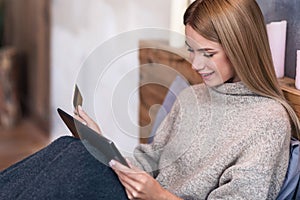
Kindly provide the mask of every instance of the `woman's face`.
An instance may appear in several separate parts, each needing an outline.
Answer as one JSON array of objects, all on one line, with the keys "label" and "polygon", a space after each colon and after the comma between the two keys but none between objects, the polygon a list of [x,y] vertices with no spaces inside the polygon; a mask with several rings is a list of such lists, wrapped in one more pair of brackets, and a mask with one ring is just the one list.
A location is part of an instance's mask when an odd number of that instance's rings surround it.
[{"label": "woman's face", "polygon": [[200,74],[203,80],[207,85],[211,87],[215,86],[220,85],[227,81],[236,82],[240,80],[237,75],[231,63],[227,57],[221,45],[220,44],[206,39],[199,34],[189,25],[187,25],[185,30],[186,36],[186,43],[188,47],[188,51],[190,52],[190,62],[192,63],[192,67],[196,72]]}]

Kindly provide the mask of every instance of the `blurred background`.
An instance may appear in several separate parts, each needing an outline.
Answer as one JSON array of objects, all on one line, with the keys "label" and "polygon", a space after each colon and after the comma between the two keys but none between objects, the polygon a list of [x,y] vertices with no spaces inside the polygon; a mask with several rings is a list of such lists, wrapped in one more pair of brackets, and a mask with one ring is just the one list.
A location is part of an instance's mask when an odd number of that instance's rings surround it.
[{"label": "blurred background", "polygon": [[[84,61],[93,50],[102,43],[119,33],[145,27],[152,27],[169,28],[170,22],[169,18],[171,1],[150,0],[130,0],[126,1],[120,0],[0,0],[0,35],[1,39],[0,62],[0,109],[1,113],[0,124],[0,170],[40,149],[58,137],[70,134],[56,112],[57,107],[60,107],[72,114],[72,98],[77,76]],[[127,141],[133,145],[138,144],[138,138]],[[138,56],[132,60],[132,65],[138,65]],[[136,113],[133,117],[137,118],[138,102],[136,102]],[[133,83],[138,85],[138,78]],[[138,130],[134,134],[138,135]]]},{"label": "blurred background", "polygon": [[[184,1],[186,6],[191,2],[186,0],[56,0],[0,0],[0,145],[0,170],[42,148],[58,137],[70,134],[57,114],[56,109],[60,107],[69,112],[73,112],[72,101],[74,86],[83,63],[93,50],[104,42],[121,33],[141,28],[153,28],[172,29],[177,14],[181,18],[182,13],[174,13],[174,5],[180,5]],[[299,13],[295,11],[287,13],[289,9],[284,8],[299,8],[299,1],[289,1],[275,0],[270,3],[266,4],[264,0],[258,0],[268,21],[285,19],[288,17],[288,43],[287,50],[300,48],[299,39]],[[139,129],[133,129],[131,133],[134,137],[118,137],[118,131],[105,122],[107,130],[112,132],[114,136],[114,141],[126,143],[130,152],[139,142]],[[135,101],[131,102],[131,120],[138,122],[139,102],[137,91]],[[293,78],[295,69],[295,55],[291,53],[286,58],[289,62],[289,66],[286,70],[286,75]],[[139,66],[138,51],[131,58],[120,64],[125,66]],[[139,87],[139,74],[129,83]],[[107,110],[103,109],[100,115],[108,116]],[[115,74],[116,77],[122,74]]]}]

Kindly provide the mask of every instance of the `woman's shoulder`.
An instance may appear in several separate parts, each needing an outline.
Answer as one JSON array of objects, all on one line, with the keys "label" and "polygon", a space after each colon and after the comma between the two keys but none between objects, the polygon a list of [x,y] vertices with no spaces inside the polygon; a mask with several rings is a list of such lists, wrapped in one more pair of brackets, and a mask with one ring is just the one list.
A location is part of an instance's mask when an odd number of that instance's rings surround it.
[{"label": "woman's shoulder", "polygon": [[289,117],[288,113],[284,107],[281,103],[275,100],[270,98],[266,98],[262,97],[264,99],[263,100],[255,105],[258,105],[254,108],[252,112],[253,112],[252,116],[258,124],[260,124],[261,128],[272,130],[277,130],[280,132],[279,130],[284,131],[289,131],[291,127],[290,117]]},{"label": "woman's shoulder", "polygon": [[193,97],[202,98],[208,95],[208,90],[207,86],[203,83],[199,83],[201,84],[192,85],[186,88],[182,91],[181,92],[179,96],[182,98],[189,98]]},{"label": "woman's shoulder", "polygon": [[261,99],[256,105],[254,109],[254,111],[263,117],[278,119],[282,119],[283,118],[288,119],[289,117],[287,112],[283,105],[278,101],[274,99],[271,98],[261,97]]},{"label": "woman's shoulder", "polygon": [[177,97],[177,101],[181,103],[183,104],[181,105],[202,105],[207,102],[209,101],[209,94],[207,86],[204,84],[199,84],[195,85],[192,85],[188,87],[181,91],[179,95]]}]

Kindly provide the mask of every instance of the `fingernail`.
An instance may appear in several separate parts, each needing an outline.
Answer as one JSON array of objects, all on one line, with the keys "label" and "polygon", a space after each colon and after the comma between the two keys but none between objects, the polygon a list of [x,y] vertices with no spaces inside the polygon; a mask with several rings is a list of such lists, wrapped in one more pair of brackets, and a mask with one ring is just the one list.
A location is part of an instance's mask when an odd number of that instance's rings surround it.
[{"label": "fingernail", "polygon": [[110,167],[112,167],[116,164],[114,160],[111,160],[109,163]]},{"label": "fingernail", "polygon": [[78,109],[82,111],[83,110],[81,106],[79,105],[78,104]]}]

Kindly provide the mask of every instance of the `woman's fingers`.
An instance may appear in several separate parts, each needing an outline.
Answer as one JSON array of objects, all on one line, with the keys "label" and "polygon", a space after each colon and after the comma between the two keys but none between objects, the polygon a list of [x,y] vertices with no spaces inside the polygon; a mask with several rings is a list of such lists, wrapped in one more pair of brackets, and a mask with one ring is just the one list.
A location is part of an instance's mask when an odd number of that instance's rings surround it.
[{"label": "woman's fingers", "polygon": [[86,113],[82,108],[81,106],[78,106],[78,115],[86,121],[88,122],[92,122],[93,121]]},{"label": "woman's fingers", "polygon": [[115,171],[119,178],[121,180],[125,183],[132,186],[133,188],[135,185],[135,178],[132,178],[131,174],[133,174],[137,175],[139,173],[129,168],[114,160],[113,160],[109,162],[109,164],[114,171]]},{"label": "woman's fingers", "polygon": [[120,181],[124,187],[128,198],[131,199],[135,198],[134,197],[134,190],[135,192],[134,188],[125,181],[121,179],[120,180]]},{"label": "woman's fingers", "polygon": [[117,174],[123,175],[130,178],[132,180],[139,182],[142,180],[144,175],[147,174],[147,173],[141,170],[135,166],[133,166],[130,162],[128,163],[130,167],[131,168],[129,168],[114,160],[113,160],[109,163],[113,170],[115,170]]},{"label": "woman's fingers", "polygon": [[118,176],[120,181],[125,188],[128,199],[134,199],[135,195],[136,197],[135,190],[135,185],[136,185],[134,181],[130,180],[131,179],[127,177],[126,173],[133,171],[129,168],[114,160],[111,160],[109,163],[110,166],[115,172]]},{"label": "woman's fingers", "polygon": [[85,121],[77,115],[74,115],[74,118],[79,121],[85,125],[87,125],[87,122]]},{"label": "woman's fingers", "polygon": [[97,132],[97,133],[101,134],[101,131],[99,127],[95,121],[91,118],[89,116],[82,108],[81,106],[78,106],[76,110],[74,111],[75,115],[74,117],[78,120],[86,125],[90,128]]},{"label": "woman's fingers", "polygon": [[[125,189],[128,199],[133,199],[133,197],[128,189]],[[126,188],[125,185],[124,187]]]},{"label": "woman's fingers", "polygon": [[112,160],[110,163],[110,165],[114,171],[115,171],[119,178],[119,179],[124,187],[125,187],[127,195],[129,199],[161,199],[162,196],[166,196],[166,195],[174,197],[174,195],[173,195],[162,188],[160,184],[152,177],[147,173],[146,172],[141,170],[134,166],[129,162],[128,162],[131,167],[132,168],[129,168],[116,161]]},{"label": "woman's fingers", "polygon": [[110,165],[114,171],[115,171],[118,176],[120,181],[125,188],[126,190],[127,195],[129,199],[145,199],[151,200],[162,199],[180,199],[175,196],[166,190],[162,188],[160,184],[154,178],[144,171],[141,170],[134,166],[129,162],[127,161],[130,167],[131,168],[129,168],[114,160],[110,161]]},{"label": "woman's fingers", "polygon": [[121,171],[115,170],[115,171],[118,176],[120,181],[124,187],[125,187],[128,198],[131,199],[139,198],[142,195],[143,191],[143,185],[142,185],[138,182],[137,181],[132,179],[125,174],[125,173]]},{"label": "woman's fingers", "polygon": [[123,171],[121,172],[127,173],[132,172],[132,170],[126,166],[121,164],[120,162],[113,160],[112,159],[109,163],[110,167],[114,170]]},{"label": "woman's fingers", "polygon": [[125,182],[133,188],[135,189],[135,191],[140,189],[138,185],[141,183],[144,183],[145,175],[146,173],[143,171],[133,166],[131,166],[135,168],[129,168],[114,160],[112,160],[109,164],[116,173],[120,179],[124,182]]},{"label": "woman's fingers", "polygon": [[78,115],[78,112],[76,108],[73,112],[75,115]]}]

